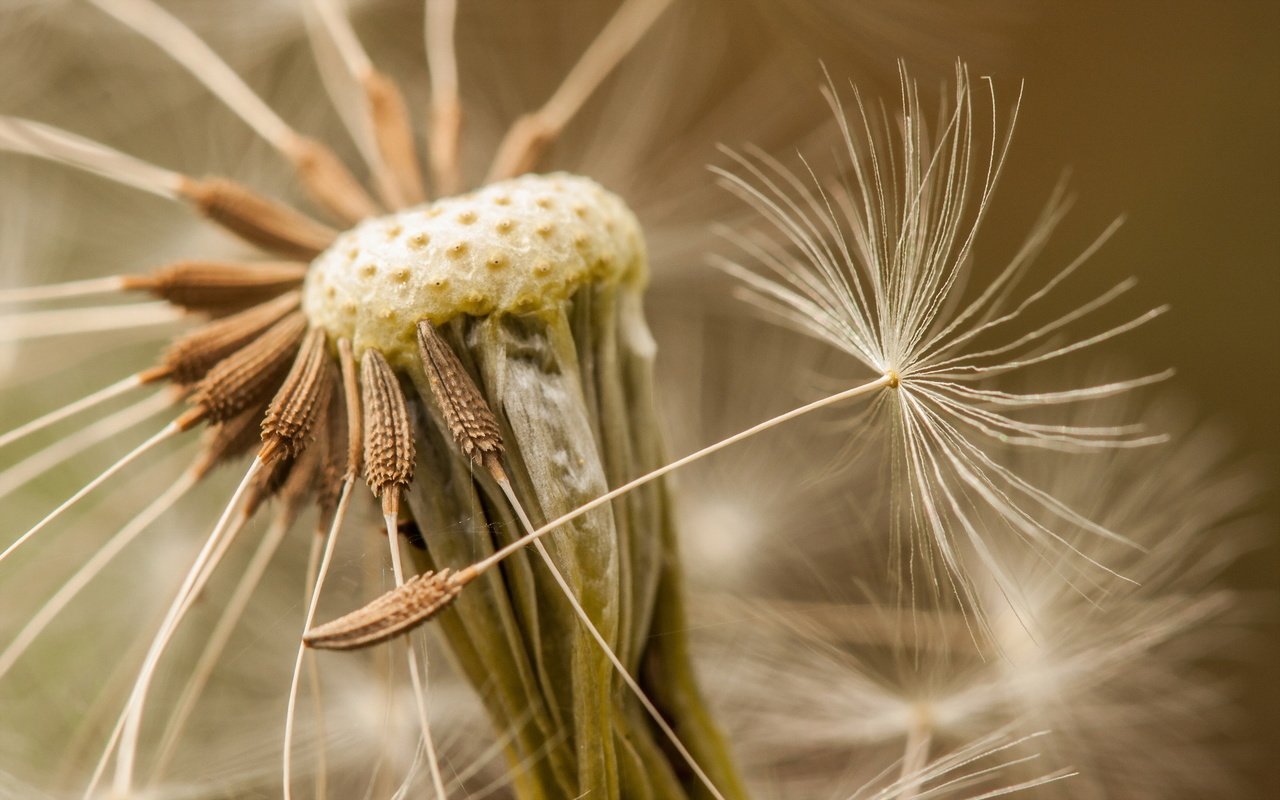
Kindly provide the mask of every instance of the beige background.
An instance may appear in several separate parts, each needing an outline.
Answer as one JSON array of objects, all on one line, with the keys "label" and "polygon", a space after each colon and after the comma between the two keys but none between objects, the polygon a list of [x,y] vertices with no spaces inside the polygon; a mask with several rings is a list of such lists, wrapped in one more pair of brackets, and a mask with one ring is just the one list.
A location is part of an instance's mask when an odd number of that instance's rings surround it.
[{"label": "beige background", "polygon": [[[1267,478],[1272,547],[1236,570],[1240,587],[1280,589],[1280,534],[1276,531],[1277,465],[1280,461],[1280,357],[1280,4],[1263,0],[1227,2],[1055,2],[1018,37],[1011,70],[1028,78],[1028,100],[1000,201],[1008,208],[1033,208],[1060,163],[1073,167],[1072,184],[1083,198],[1068,227],[1073,231],[1101,227],[1113,214],[1126,213],[1129,221],[1106,249],[1105,263],[1122,265],[1143,280],[1140,293],[1173,304],[1173,312],[1124,346],[1147,366],[1171,363],[1179,370],[1173,386],[1211,417],[1222,417],[1239,438],[1241,454],[1258,458]],[[1256,731],[1268,753],[1280,752],[1280,681],[1276,680],[1280,641],[1273,601],[1267,615],[1273,622],[1260,642],[1250,690],[1257,701]],[[1258,780],[1280,786],[1274,758],[1258,766]]]}]

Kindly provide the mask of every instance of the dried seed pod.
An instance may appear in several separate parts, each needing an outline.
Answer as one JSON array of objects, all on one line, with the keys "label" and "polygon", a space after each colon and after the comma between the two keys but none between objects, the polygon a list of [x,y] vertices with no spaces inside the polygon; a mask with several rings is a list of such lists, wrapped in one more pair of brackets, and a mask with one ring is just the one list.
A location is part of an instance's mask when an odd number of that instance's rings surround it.
[{"label": "dried seed pod", "polygon": [[361,78],[369,105],[373,130],[378,149],[388,168],[389,176],[395,185],[382,187],[385,194],[398,208],[422,203],[426,196],[420,175],[421,170],[416,150],[412,125],[403,95],[391,79],[377,70],[370,70]]},{"label": "dried seed pod", "polygon": [[293,312],[278,322],[255,340],[216,364],[198,384],[192,399],[193,410],[188,414],[216,422],[229,419],[245,409],[270,397],[297,349],[307,327],[305,316],[300,312]]},{"label": "dried seed pod", "polygon": [[349,431],[344,394],[336,371],[331,371],[329,379],[333,385],[329,395],[328,408],[323,417],[324,424],[317,430],[316,438],[321,451],[314,487],[316,502],[325,518],[336,508],[344,481],[353,472],[350,462]]},{"label": "dried seed pod", "polygon": [[233,417],[214,426],[207,431],[200,456],[194,468],[197,475],[203,476],[219,464],[250,452],[259,441],[259,421],[266,408],[260,406],[248,409]]},{"label": "dried seed pod", "polygon": [[417,575],[358,610],[325,624],[313,628],[305,633],[303,640],[308,647],[319,649],[349,650],[371,646],[407,632],[427,621],[451,604],[462,590],[464,584],[453,580],[449,570],[444,569],[437,573],[428,572]]},{"label": "dried seed pod", "polygon": [[287,314],[297,308],[299,301],[299,292],[291,292],[276,299],[208,324],[177,339],[166,349],[156,370],[180,385],[189,385],[202,379],[213,366],[249,343]]},{"label": "dried seed pod", "polygon": [[364,458],[365,476],[371,490],[386,503],[388,490],[399,490],[408,486],[413,477],[415,462],[414,434],[408,416],[405,400],[393,371],[381,353],[371,349],[363,354],[361,382],[363,390],[364,430]]},{"label": "dried seed pod", "polygon": [[184,179],[178,191],[193,203],[202,214],[249,242],[267,250],[310,259],[326,249],[337,236],[338,232],[289,207],[264,197],[236,182],[221,178]]},{"label": "dried seed pod", "polygon": [[259,263],[216,261],[181,261],[161,267],[146,275],[128,276],[122,279],[122,289],[146,291],[173,304],[190,310],[218,312],[245,307],[267,300],[297,286],[305,277],[307,265],[301,262],[265,262]]},{"label": "dried seed pod", "polygon": [[327,406],[332,385],[333,365],[326,351],[326,336],[322,329],[312,329],[306,336],[292,367],[269,407],[261,425],[263,445],[261,456],[265,459],[281,457],[297,457],[307,446],[315,423]]},{"label": "dried seed pod", "polygon": [[423,321],[418,326],[418,343],[423,365],[431,387],[451,436],[463,454],[495,474],[495,478],[501,476],[502,437],[497,419],[457,356],[429,322]]}]

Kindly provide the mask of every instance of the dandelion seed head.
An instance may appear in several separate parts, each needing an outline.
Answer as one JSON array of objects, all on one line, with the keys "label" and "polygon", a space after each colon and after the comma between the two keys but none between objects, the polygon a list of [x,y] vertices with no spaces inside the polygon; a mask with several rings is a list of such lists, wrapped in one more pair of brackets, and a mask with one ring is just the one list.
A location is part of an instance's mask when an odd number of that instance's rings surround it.
[{"label": "dandelion seed head", "polygon": [[[589,179],[559,174],[546,176],[525,176],[487,186],[469,195],[438,200],[428,208],[413,207],[386,217],[368,219],[338,238],[314,262],[304,284],[302,306],[312,324],[326,330],[332,340],[349,338],[358,357],[367,348],[379,348],[390,361],[413,369],[420,365],[416,343],[416,325],[424,319],[439,326],[460,314],[527,313],[562,302],[586,282],[643,284],[648,274],[640,225],[621,200]],[[571,211],[576,206],[589,207],[592,213],[580,215]],[[355,316],[346,312],[354,304]]]}]

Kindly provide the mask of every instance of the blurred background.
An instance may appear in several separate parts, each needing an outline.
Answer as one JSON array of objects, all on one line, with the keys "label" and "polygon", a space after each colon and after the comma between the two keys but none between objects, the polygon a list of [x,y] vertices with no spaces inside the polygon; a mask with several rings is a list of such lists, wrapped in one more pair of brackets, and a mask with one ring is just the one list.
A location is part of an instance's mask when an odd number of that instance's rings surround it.
[{"label": "blurred background", "polygon": [[[1280,585],[1280,528],[1276,524],[1280,482],[1280,210],[1280,4],[1256,0],[1219,3],[1059,2],[1046,4],[1017,41],[1008,73],[1027,79],[1028,99],[995,213],[1031,213],[1059,164],[1071,167],[1071,182],[1082,198],[1067,227],[1072,230],[1099,228],[1110,218],[1123,213],[1128,221],[1099,258],[1111,268],[1140,276],[1145,297],[1169,302],[1174,310],[1125,345],[1146,366],[1171,363],[1178,371],[1172,387],[1193,401],[1206,418],[1219,420],[1236,437],[1241,455],[1256,461],[1269,489],[1260,502],[1270,518],[1271,546],[1239,564],[1233,576],[1238,587],[1274,592]],[[1260,641],[1249,687],[1256,734],[1271,754],[1280,751],[1280,682],[1274,678],[1280,658],[1280,634],[1272,595],[1263,599],[1271,622]],[[1280,789],[1280,769],[1272,758],[1256,765],[1258,785]]]}]

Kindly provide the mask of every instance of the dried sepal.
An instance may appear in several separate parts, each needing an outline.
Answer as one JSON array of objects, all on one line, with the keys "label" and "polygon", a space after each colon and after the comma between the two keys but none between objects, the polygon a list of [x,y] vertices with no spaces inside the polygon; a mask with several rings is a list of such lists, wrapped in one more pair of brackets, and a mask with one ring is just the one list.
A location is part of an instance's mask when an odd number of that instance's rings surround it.
[{"label": "dried sepal", "polygon": [[313,628],[305,633],[303,640],[306,646],[316,649],[351,650],[371,646],[404,634],[427,621],[450,605],[465,586],[464,582],[456,580],[447,568],[437,572],[427,572],[412,577],[402,585],[384,594],[365,606],[333,621]]},{"label": "dried sepal", "polygon": [[498,476],[502,475],[501,464],[503,442],[499,425],[495,415],[455,353],[429,322],[425,321],[418,324],[417,333],[419,350],[427,377],[451,436],[463,454]]},{"label": "dried sepal", "polygon": [[301,182],[311,196],[327,210],[345,222],[352,223],[378,214],[380,210],[374,201],[337,156],[329,147],[313,139],[296,135],[291,141],[288,151],[289,157],[297,171]]},{"label": "dried sepal", "polygon": [[375,140],[394,185],[383,187],[384,191],[398,208],[422,203],[426,198],[421,176],[421,169],[417,155],[412,123],[402,92],[388,76],[376,70],[370,70],[361,79],[368,101]]},{"label": "dried sepal", "polygon": [[331,369],[329,378],[333,385],[329,395],[328,408],[322,419],[323,424],[318,427],[316,437],[320,452],[314,485],[315,501],[323,516],[327,518],[337,507],[343,485],[348,475],[353,474],[350,468],[349,427],[347,410],[341,383],[337,370]]}]

